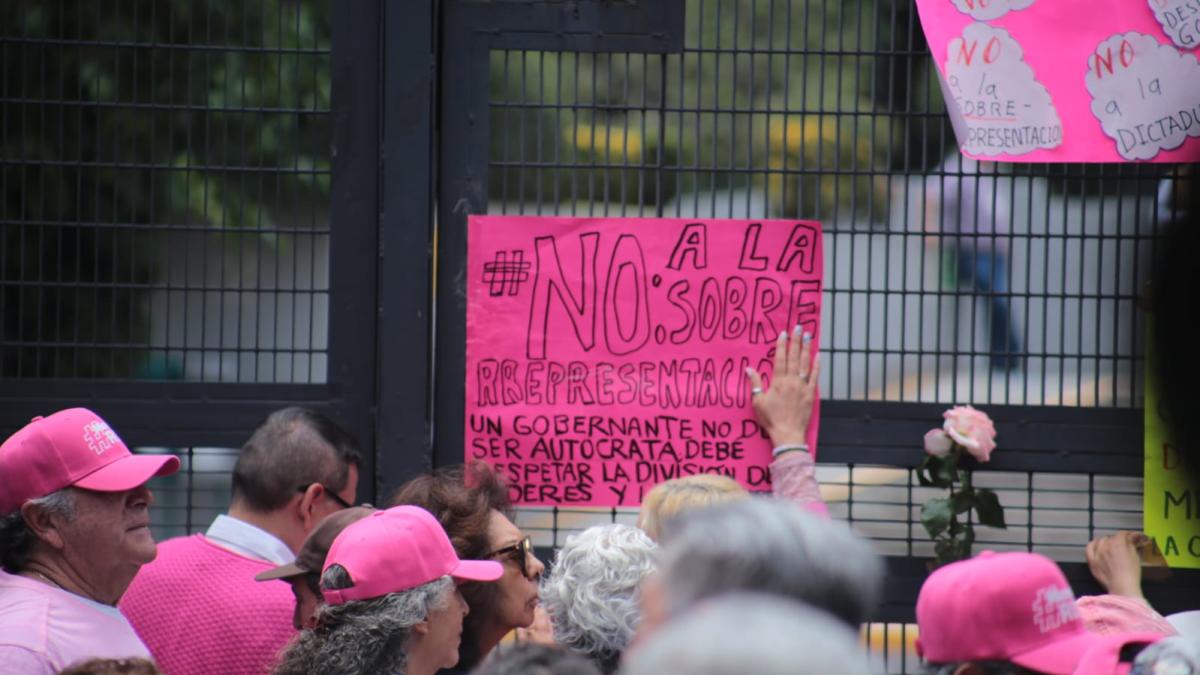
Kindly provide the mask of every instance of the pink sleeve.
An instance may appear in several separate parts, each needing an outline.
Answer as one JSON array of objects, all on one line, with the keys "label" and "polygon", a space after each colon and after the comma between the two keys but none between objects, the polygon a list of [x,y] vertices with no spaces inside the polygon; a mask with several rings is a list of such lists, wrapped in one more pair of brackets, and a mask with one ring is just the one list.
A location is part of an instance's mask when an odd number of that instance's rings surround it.
[{"label": "pink sleeve", "polygon": [[19,646],[7,645],[0,645],[0,673],[9,673],[25,675],[54,675],[57,671],[45,656]]},{"label": "pink sleeve", "polygon": [[1178,634],[1173,626],[1144,600],[1111,594],[1093,596],[1083,596],[1077,599],[1076,604],[1086,628],[1089,632],[1101,634],[1134,633],[1156,633],[1168,636]]},{"label": "pink sleeve", "polygon": [[818,483],[815,476],[815,463],[810,453],[802,451],[789,451],[783,453],[770,464],[773,496],[790,501],[804,509],[816,514],[828,517],[828,509],[821,496]]}]

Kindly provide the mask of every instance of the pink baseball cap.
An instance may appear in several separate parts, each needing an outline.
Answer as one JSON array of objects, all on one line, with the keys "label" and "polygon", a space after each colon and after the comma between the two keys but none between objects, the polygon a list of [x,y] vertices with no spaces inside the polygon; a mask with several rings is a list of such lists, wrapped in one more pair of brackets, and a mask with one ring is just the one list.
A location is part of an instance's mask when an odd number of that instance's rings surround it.
[{"label": "pink baseball cap", "polygon": [[348,526],[334,539],[325,561],[324,571],[336,564],[346,569],[354,585],[343,589],[322,589],[327,604],[336,605],[351,601],[369,599],[414,588],[448,575],[455,579],[474,581],[494,581],[503,575],[503,565],[494,561],[460,560],[443,528],[434,516],[422,508],[406,505],[375,512]]},{"label": "pink baseball cap", "polygon": [[1057,564],[1044,556],[1025,552],[999,553],[985,551],[974,558],[950,564],[936,570],[921,587],[916,608],[919,636],[916,646],[919,654],[932,664],[984,660],[1007,661],[1049,675],[1071,675],[1086,653],[1113,638],[1091,633],[1085,629],[1071,587]]},{"label": "pink baseball cap", "polygon": [[27,500],[43,497],[68,486],[103,492],[120,492],[143,485],[152,477],[172,474],[178,470],[180,462],[174,455],[133,455],[107,423],[93,412],[83,408],[71,408],[43,417],[36,417],[0,445],[0,515],[16,512]]}]

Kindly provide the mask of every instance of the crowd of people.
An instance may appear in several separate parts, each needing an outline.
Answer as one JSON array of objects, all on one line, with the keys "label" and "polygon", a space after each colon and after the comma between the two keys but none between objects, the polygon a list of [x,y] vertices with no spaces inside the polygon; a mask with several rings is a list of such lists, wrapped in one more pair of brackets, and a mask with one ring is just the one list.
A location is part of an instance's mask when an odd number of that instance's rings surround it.
[{"label": "crowd of people", "polygon": [[[805,441],[818,365],[800,329],[779,339],[770,388],[751,376],[755,414],[774,445],[771,496],[752,496],[735,482],[704,475],[668,481],[648,493],[636,527],[620,524],[593,526],[568,539],[547,569],[515,522],[504,483],[484,464],[439,469],[402,484],[383,509],[356,505],[361,451],[355,439],[319,413],[293,407],[273,413],[248,439],[234,467],[231,504],[203,533],[156,543],[149,532],[150,479],[178,471],[179,459],[168,455],[134,455],[102,418],[78,407],[35,419],[0,445],[0,673],[299,675],[452,674],[456,673],[560,675],[697,673],[703,675],[869,673],[869,661],[858,632],[887,590],[886,565],[868,542],[828,516]],[[916,609],[919,653],[928,672],[949,675],[1004,673],[1200,673],[1196,636],[1182,636],[1144,601],[1131,537],[1120,534],[1088,548],[1096,574],[1110,594],[1078,599],[1056,563],[1034,553],[986,553],[934,570],[921,590]]]}]

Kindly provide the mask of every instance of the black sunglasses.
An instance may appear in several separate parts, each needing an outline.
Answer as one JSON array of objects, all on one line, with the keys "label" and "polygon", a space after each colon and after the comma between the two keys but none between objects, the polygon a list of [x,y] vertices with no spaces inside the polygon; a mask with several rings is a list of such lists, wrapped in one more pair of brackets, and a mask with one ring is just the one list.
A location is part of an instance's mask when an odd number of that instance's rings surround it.
[{"label": "black sunglasses", "polygon": [[528,577],[527,566],[528,557],[532,554],[532,545],[529,537],[526,537],[520,541],[493,551],[486,556],[489,559],[501,556],[509,556],[517,562],[520,571],[522,575]]},{"label": "black sunglasses", "polygon": [[[324,489],[324,493],[332,499],[344,509],[352,508],[354,506],[345,500],[337,493],[328,487],[321,483],[317,483]],[[298,488],[297,492],[303,493],[307,491],[311,484],[309,485],[303,485]]]}]

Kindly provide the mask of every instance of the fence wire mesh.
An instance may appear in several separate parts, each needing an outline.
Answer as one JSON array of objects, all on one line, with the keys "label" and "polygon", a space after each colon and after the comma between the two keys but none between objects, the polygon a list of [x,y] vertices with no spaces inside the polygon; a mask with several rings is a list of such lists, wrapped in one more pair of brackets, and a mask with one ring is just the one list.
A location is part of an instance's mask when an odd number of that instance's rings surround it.
[{"label": "fence wire mesh", "polygon": [[330,149],[330,3],[319,0],[262,2],[140,0],[110,3],[20,0],[0,6],[0,317],[0,377],[269,382],[325,382],[327,349]]},{"label": "fence wire mesh", "polygon": [[528,214],[821,219],[826,249],[822,391],[829,399],[1137,407],[1142,399],[1144,321],[1137,306],[1158,227],[1176,213],[1175,187],[1188,170],[1179,166],[982,164],[959,159],[913,4],[908,0],[688,0],[683,54],[580,53],[498,50],[491,52],[489,212]]}]

